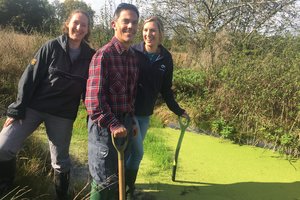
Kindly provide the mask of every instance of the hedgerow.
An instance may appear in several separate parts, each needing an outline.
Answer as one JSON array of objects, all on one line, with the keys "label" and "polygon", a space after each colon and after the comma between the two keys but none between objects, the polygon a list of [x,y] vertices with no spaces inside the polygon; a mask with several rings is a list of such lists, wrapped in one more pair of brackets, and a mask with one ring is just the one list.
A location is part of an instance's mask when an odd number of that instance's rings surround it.
[{"label": "hedgerow", "polygon": [[211,66],[208,70],[194,69],[183,69],[179,67],[175,68],[174,77],[174,89],[177,95],[177,98],[181,103],[192,114],[194,125],[199,128],[206,130],[237,142],[271,147],[296,156],[299,155],[300,145],[299,139],[300,129],[299,121],[300,105],[300,38],[296,37],[275,37],[271,38],[261,38],[254,43],[240,47],[238,46],[233,50],[225,64],[221,66]]}]

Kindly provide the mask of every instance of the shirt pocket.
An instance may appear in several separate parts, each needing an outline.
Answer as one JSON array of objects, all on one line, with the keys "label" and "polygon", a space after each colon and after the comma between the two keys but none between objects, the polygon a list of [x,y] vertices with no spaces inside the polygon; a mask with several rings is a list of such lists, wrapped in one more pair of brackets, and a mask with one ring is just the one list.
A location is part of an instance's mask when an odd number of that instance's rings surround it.
[{"label": "shirt pocket", "polygon": [[117,73],[113,75],[110,80],[110,85],[109,90],[111,94],[122,95],[120,94],[125,94],[126,88],[126,80],[124,76],[124,74],[122,77],[121,73]]}]

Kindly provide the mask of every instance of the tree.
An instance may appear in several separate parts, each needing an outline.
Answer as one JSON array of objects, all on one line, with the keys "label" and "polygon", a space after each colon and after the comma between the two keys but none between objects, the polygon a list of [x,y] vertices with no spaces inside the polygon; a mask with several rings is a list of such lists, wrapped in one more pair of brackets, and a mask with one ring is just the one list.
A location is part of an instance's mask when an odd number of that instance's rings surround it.
[{"label": "tree", "polygon": [[116,9],[117,5],[117,4],[114,0],[107,1],[109,0],[104,0],[103,5],[100,9],[100,11],[98,15],[94,17],[95,21],[96,22],[93,30],[92,31],[92,35],[93,40],[95,43],[94,47],[100,47],[109,42],[114,34],[114,32],[111,26],[111,24],[113,17],[114,10]]},{"label": "tree", "polygon": [[71,11],[75,10],[76,9],[80,9],[85,11],[89,14],[91,21],[91,25],[92,27],[94,23],[93,19],[95,14],[95,11],[83,1],[75,0],[66,0],[62,3],[58,3],[60,2],[57,0],[53,2],[53,4],[56,10],[56,16],[60,24],[62,24],[67,18]]},{"label": "tree", "polygon": [[[225,32],[235,36],[237,32],[241,37],[237,38],[233,37],[233,39],[238,39],[242,42],[251,39],[252,33],[258,33],[264,35],[270,35],[281,34],[288,30],[297,30],[296,23],[294,23],[294,19],[298,17],[298,11],[295,5],[298,0],[278,0],[274,1],[264,0],[256,0],[252,1],[246,0],[151,0],[144,0],[144,4],[145,10],[151,10],[148,5],[152,5],[153,9],[152,14],[160,16],[164,20],[166,27],[170,30],[179,38],[183,35],[187,45],[194,45],[198,50],[209,49],[214,57],[214,47],[216,44],[216,39],[220,33]],[[212,57],[212,65],[214,59]]]},{"label": "tree", "polygon": [[49,4],[47,0],[0,0],[0,25],[5,27],[6,26],[12,26],[15,30],[25,32],[29,32],[33,30],[42,31],[48,31],[50,27],[51,22],[54,16],[54,11],[53,7]]}]

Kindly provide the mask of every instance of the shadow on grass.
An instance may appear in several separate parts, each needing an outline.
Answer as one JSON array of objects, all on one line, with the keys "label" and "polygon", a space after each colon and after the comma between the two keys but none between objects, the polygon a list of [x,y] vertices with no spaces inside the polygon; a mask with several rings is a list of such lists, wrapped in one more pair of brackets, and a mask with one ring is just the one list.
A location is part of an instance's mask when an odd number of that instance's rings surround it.
[{"label": "shadow on grass", "polygon": [[284,183],[279,183],[251,182],[245,182],[229,184],[217,184],[201,183],[197,183],[197,185],[189,186],[177,184],[182,181],[177,181],[176,185],[170,184],[138,184],[136,188],[141,188],[143,192],[138,199],[145,200],[151,199],[156,200],[181,200],[185,199],[190,200],[255,200],[300,200],[300,182]]}]

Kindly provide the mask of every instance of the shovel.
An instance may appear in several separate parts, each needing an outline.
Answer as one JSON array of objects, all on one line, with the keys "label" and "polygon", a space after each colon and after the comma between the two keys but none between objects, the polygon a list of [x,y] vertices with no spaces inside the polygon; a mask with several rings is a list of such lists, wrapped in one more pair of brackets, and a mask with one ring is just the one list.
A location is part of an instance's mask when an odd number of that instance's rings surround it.
[{"label": "shovel", "polygon": [[190,120],[190,119],[183,120],[182,117],[178,117],[180,127],[181,131],[179,139],[177,145],[175,153],[175,155],[173,163],[172,177],[172,181],[175,181],[176,171],[177,167],[177,163],[180,149],[181,148],[181,144],[183,139],[186,128],[189,126]]},{"label": "shovel", "polygon": [[124,152],[127,146],[128,141],[128,137],[126,137],[122,144],[118,144],[118,143],[114,137],[112,135],[112,141],[113,145],[117,151],[118,157],[118,172],[119,190],[119,200],[125,200],[125,175],[124,158]]}]

